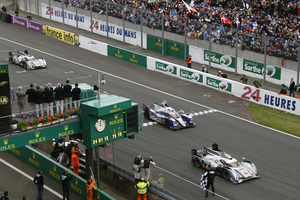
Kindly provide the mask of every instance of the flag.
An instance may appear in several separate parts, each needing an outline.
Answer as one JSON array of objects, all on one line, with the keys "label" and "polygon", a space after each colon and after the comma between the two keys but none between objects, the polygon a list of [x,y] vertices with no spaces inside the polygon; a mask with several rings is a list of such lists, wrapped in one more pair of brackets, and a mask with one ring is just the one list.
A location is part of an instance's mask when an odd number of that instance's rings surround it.
[{"label": "flag", "polygon": [[192,12],[190,11],[197,13],[197,11],[186,3],[184,0],[182,0],[189,12]]},{"label": "flag", "polygon": [[156,2],[156,0],[149,0],[148,3],[152,3]]},{"label": "flag", "polygon": [[222,23],[231,25],[232,27],[232,23],[228,18],[224,17],[221,13],[220,15]]}]

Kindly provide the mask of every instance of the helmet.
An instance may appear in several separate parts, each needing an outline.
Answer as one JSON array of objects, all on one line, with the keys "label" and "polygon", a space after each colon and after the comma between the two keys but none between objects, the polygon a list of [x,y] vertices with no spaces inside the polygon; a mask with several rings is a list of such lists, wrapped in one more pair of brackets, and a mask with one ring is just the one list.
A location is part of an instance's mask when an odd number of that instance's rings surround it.
[{"label": "helmet", "polygon": [[152,156],[149,156],[148,160],[149,158],[149,160],[153,160]]}]

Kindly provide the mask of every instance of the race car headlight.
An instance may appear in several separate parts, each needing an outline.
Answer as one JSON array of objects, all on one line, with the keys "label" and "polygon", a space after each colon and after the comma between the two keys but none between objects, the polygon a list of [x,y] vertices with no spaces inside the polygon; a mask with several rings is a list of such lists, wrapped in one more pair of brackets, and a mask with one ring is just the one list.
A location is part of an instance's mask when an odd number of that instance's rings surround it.
[{"label": "race car headlight", "polygon": [[177,122],[175,121],[173,121],[173,126],[177,126]]},{"label": "race car headlight", "polygon": [[193,118],[191,118],[189,122],[192,123],[193,123]]}]

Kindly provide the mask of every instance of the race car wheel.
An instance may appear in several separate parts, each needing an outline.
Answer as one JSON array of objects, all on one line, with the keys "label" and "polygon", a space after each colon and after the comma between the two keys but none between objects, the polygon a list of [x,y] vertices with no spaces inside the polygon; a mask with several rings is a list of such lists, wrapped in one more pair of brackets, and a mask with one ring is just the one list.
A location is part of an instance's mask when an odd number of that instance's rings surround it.
[{"label": "race car wheel", "polygon": [[168,128],[170,128],[170,124],[169,120],[166,119],[165,122],[165,126]]},{"label": "race car wheel", "polygon": [[150,119],[149,111],[146,111],[145,109],[144,114],[145,118]]},{"label": "race car wheel", "polygon": [[223,173],[223,175],[224,179],[229,180],[230,178],[230,172],[228,170],[224,170]]},{"label": "race car wheel", "polygon": [[200,158],[195,158],[194,163],[195,166],[199,168],[201,168],[202,164],[202,162],[198,159]]}]

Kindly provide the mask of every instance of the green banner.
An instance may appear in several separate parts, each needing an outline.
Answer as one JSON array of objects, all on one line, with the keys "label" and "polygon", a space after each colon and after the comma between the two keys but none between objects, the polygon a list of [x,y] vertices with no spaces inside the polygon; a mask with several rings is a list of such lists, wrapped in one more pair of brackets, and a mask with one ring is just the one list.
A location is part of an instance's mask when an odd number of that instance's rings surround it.
[{"label": "green banner", "polygon": [[180,77],[191,80],[196,82],[203,83],[203,75],[198,73],[194,72],[188,70],[180,69]]},{"label": "green banner", "polygon": [[[233,57],[229,55],[222,54],[214,52],[211,51],[211,62],[222,66],[225,67],[235,68],[235,57]],[[204,59],[205,61],[209,61],[209,50],[204,50]]]},{"label": "green banner", "polygon": [[[0,64],[0,74],[8,74],[8,64]],[[0,84],[1,84],[1,83],[0,82]]]},{"label": "green banner", "polygon": [[[172,40],[164,39],[164,52],[166,55],[170,55],[175,57],[184,59],[184,43],[177,42]],[[160,37],[155,36],[147,34],[147,49],[152,50],[158,52],[162,52],[162,38]],[[189,54],[189,46],[187,43],[186,48],[186,56],[190,55]]]},{"label": "green banner", "polygon": [[[43,172],[43,174],[53,179],[57,182],[61,184],[62,183],[61,178],[63,171],[68,170],[68,169],[58,163],[32,148],[28,146],[27,146],[16,149],[13,149],[9,151],[8,152],[20,159],[31,166]],[[73,174],[73,178],[70,182],[70,190],[80,197],[84,199],[86,199],[86,180],[75,174]],[[106,193],[99,189],[98,189],[94,191],[93,198],[93,199],[102,200],[113,200],[113,198],[106,194]]]},{"label": "green banner", "polygon": [[122,60],[147,68],[147,57],[143,55],[133,52],[119,48],[109,45],[107,47],[108,52],[108,56]]},{"label": "green banner", "polygon": [[178,67],[174,66],[160,62],[156,61],[155,65],[155,69],[169,74],[177,75],[177,68]]},{"label": "green banner", "polygon": [[30,145],[41,142],[64,136],[75,134],[81,132],[81,122],[79,119],[78,121],[74,121],[69,123],[65,123],[60,125],[53,125],[49,126],[46,128],[38,128],[37,130],[29,131],[25,132],[20,135],[17,135],[1,139],[0,140],[0,152],[16,148],[22,147],[26,145]]},{"label": "green banner", "polygon": [[206,79],[206,85],[212,87],[220,89],[228,92],[232,92],[232,84],[225,81],[227,80],[223,79],[225,80],[220,80],[208,77]]},{"label": "green banner", "polygon": [[[249,72],[261,75],[263,76],[264,70],[264,64],[262,63],[257,62],[248,60],[247,59],[243,59],[243,70]],[[267,65],[266,68],[266,75],[271,77],[272,78],[279,80],[281,80],[281,69],[282,68],[271,65]]]}]

